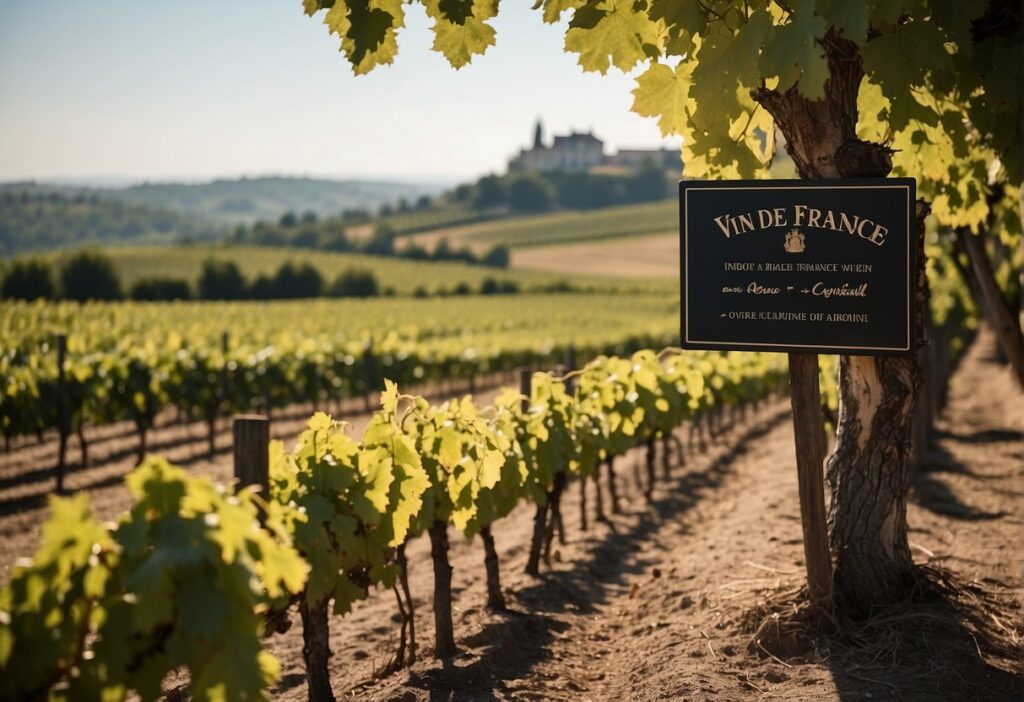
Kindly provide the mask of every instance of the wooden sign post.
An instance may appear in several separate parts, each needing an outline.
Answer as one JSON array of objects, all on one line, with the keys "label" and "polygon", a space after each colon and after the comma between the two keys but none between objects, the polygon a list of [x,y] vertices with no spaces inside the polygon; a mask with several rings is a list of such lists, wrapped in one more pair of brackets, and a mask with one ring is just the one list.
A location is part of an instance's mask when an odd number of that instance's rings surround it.
[{"label": "wooden sign post", "polygon": [[823,465],[826,454],[825,436],[820,429],[822,421],[818,360],[817,354],[789,353],[790,393],[793,418],[799,495],[809,596],[812,602],[825,603],[831,601],[832,585],[832,569],[827,534],[824,498]]},{"label": "wooden sign post", "polygon": [[826,525],[823,478],[826,449],[819,382],[818,354],[875,355],[914,354],[914,290],[916,265],[912,234],[916,185],[913,179],[867,179],[855,180],[729,181],[682,181],[680,185],[682,348],[733,351],[788,352],[798,483],[810,600],[827,607],[831,599],[832,572]]}]

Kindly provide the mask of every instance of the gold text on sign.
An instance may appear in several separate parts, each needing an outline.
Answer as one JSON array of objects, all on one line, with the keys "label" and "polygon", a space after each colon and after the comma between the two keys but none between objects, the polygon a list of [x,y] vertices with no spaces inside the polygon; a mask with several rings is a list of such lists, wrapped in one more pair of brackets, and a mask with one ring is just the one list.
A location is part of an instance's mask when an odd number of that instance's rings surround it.
[{"label": "gold text on sign", "polygon": [[818,208],[800,204],[794,204],[791,209],[783,208],[761,209],[748,213],[724,214],[712,219],[727,239],[746,233],[771,228],[790,226],[829,230],[854,235],[880,247],[885,243],[889,228],[859,215]]}]

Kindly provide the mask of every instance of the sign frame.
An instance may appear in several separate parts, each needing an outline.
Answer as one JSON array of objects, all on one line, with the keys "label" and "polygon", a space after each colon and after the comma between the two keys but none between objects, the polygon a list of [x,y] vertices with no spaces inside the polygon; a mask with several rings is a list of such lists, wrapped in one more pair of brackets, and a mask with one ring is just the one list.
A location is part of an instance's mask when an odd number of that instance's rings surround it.
[{"label": "sign frame", "polygon": [[[747,351],[875,356],[910,356],[917,352],[916,326],[917,322],[916,289],[918,270],[918,256],[915,225],[916,181],[912,178],[866,178],[862,179],[791,179],[769,180],[680,180],[679,187],[680,256],[680,336],[682,348],[698,350]],[[700,304],[700,299],[691,299],[691,276],[689,272],[691,236],[688,215],[692,211],[689,198],[694,191],[735,191],[768,190],[787,191],[794,194],[811,190],[859,190],[875,192],[881,189],[899,191],[905,195],[906,215],[906,236],[901,248],[906,260],[906,273],[904,291],[906,310],[906,327],[903,343],[896,345],[862,345],[824,342],[820,344],[788,343],[777,341],[739,341],[724,339],[702,339],[694,338],[688,325],[691,303]]]}]

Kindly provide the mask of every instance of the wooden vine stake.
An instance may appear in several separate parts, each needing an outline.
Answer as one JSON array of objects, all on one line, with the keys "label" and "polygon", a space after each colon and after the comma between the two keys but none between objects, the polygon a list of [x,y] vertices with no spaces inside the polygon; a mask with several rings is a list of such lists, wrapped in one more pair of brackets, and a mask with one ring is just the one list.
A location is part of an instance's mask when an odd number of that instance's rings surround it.
[{"label": "wooden vine stake", "polygon": [[832,588],[832,569],[826,525],[823,476],[826,451],[825,436],[821,429],[822,424],[821,399],[818,369],[818,358],[817,354],[789,353],[789,380],[796,452],[799,493],[809,597],[814,605],[831,610]]},{"label": "wooden vine stake", "polygon": [[66,466],[66,457],[67,441],[70,425],[68,414],[68,405],[66,396],[65,361],[67,345],[67,336],[59,333],[56,337],[57,373],[57,426],[59,435],[58,458],[56,470],[56,489],[58,493],[63,492]]},{"label": "wooden vine stake", "polygon": [[[240,488],[258,485],[262,499],[269,500],[269,418],[261,415],[237,415],[233,422],[233,444],[234,474]],[[307,670],[308,686],[308,699],[312,702],[334,702],[335,698],[330,684],[329,665],[330,656],[328,615],[329,601],[325,598],[317,602],[309,602],[304,596],[299,606],[303,627],[303,654]],[[261,521],[266,515],[261,509],[260,514]]]},{"label": "wooden vine stake", "polygon": [[251,486],[258,486],[263,500],[269,500],[269,419],[261,415],[239,415],[234,418],[233,427],[234,473],[240,488]]},{"label": "wooden vine stake", "polygon": [[[539,573],[539,567],[548,510],[548,504],[546,500],[542,503],[537,505],[535,514],[529,554],[525,569],[526,574],[536,577]],[[532,373],[530,369],[524,367],[519,369],[520,392],[522,396],[521,409],[524,414],[529,410],[532,394]]]}]

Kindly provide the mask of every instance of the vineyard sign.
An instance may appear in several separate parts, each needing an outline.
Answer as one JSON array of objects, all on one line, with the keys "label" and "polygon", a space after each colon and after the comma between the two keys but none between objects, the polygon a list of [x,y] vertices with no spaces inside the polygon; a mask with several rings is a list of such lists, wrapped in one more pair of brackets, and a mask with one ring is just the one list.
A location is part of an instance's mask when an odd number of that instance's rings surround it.
[{"label": "vineyard sign", "polygon": [[680,186],[682,341],[683,348],[871,355],[908,354],[914,351],[914,305],[915,251],[912,241],[915,180],[908,178],[853,180],[711,181],[681,181]]}]

